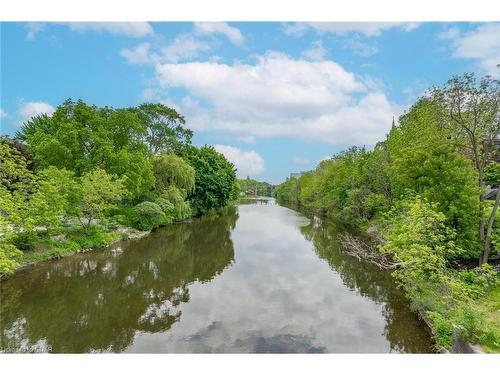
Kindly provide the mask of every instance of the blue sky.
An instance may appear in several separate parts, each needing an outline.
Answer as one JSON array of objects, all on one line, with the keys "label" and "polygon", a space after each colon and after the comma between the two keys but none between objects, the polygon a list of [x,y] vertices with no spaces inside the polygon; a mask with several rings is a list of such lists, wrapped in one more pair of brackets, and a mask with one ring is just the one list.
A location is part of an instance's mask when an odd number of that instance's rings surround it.
[{"label": "blue sky", "polygon": [[427,87],[445,82],[451,75],[468,71],[497,74],[496,64],[500,63],[500,23],[263,23],[257,22],[237,23],[129,23],[1,23],[1,82],[0,109],[1,133],[13,135],[23,121],[35,114],[51,111],[69,97],[100,106],[133,106],[146,101],[159,101],[176,108],[186,117],[188,126],[195,131],[194,144],[212,144],[236,164],[240,175],[279,183],[291,172],[313,169],[318,161],[353,144],[370,146],[382,138],[390,127],[393,116],[399,116]]}]

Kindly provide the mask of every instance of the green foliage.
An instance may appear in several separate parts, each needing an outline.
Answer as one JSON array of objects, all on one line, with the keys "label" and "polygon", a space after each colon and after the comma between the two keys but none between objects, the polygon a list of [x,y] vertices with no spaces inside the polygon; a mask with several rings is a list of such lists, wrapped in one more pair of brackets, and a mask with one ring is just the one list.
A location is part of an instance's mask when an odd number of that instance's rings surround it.
[{"label": "green foliage", "polygon": [[168,218],[172,220],[172,219],[176,218],[177,214],[174,204],[167,200],[168,199],[162,198],[161,197],[156,199],[154,203],[155,203],[159,206],[161,210]]},{"label": "green foliage", "polygon": [[486,183],[492,186],[496,186],[500,185],[500,163],[490,163],[485,169],[485,174],[484,178]]},{"label": "green foliage", "polygon": [[[72,241],[68,241],[74,249],[92,249],[102,247],[110,243],[114,239],[116,239],[116,235],[107,232],[100,227],[95,225],[91,225],[87,230],[80,232],[75,233],[72,237]],[[65,243],[64,246],[68,248],[68,243]],[[60,246],[55,246],[56,249]]]},{"label": "green foliage", "polygon": [[212,147],[206,146],[198,149],[193,147],[186,149],[184,156],[195,170],[195,188],[187,195],[195,214],[200,214],[211,209],[224,207],[237,195],[238,187],[234,166],[221,154]]},{"label": "green foliage", "polygon": [[43,115],[32,118],[25,123],[17,134],[18,138],[27,144],[29,150],[33,153],[36,167],[41,170],[51,166],[72,171],[78,177],[94,169],[99,168],[111,174],[116,174],[120,177],[125,177],[125,185],[128,191],[127,196],[133,198],[143,195],[150,190],[154,182],[151,165],[148,161],[149,150],[141,139],[147,135],[147,125],[141,121],[141,117],[133,109],[113,109],[108,107],[100,108],[88,105],[81,101],[75,102],[68,100],[57,108],[52,116]]},{"label": "green foliage", "polygon": [[148,145],[151,152],[156,153],[161,152],[178,153],[191,144],[192,131],[183,127],[185,123],[185,118],[171,108],[159,103],[145,103],[133,109],[139,116],[147,131],[145,141]]},{"label": "green foliage", "polygon": [[238,181],[240,190],[243,196],[267,196],[271,197],[273,194],[274,186],[266,182],[261,182],[251,179],[248,176],[246,179],[242,179]]},{"label": "green foliage", "polygon": [[29,201],[29,216],[34,220],[36,224],[46,227],[49,232],[57,231],[61,228],[63,218],[70,209],[70,205],[75,202],[70,201],[78,189],[78,183],[74,178],[73,173],[64,169],[59,169],[54,167],[50,167],[39,172],[39,185],[38,189],[31,197]]},{"label": "green foliage", "polygon": [[0,186],[12,193],[17,192],[25,197],[29,195],[36,186],[35,183],[35,176],[31,170],[31,162],[21,150],[23,146],[5,137],[0,137]]},{"label": "green foliage", "polygon": [[69,212],[76,216],[84,228],[89,229],[93,220],[103,218],[104,211],[115,207],[117,201],[123,196],[123,185],[122,180],[116,179],[101,169],[96,169],[86,173],[81,178],[79,187],[74,193],[71,198],[72,203]]},{"label": "green foliage", "polygon": [[138,204],[134,208],[134,213],[133,219],[134,227],[141,230],[150,230],[164,223],[165,219],[165,214],[157,203],[149,202],[146,201]]},{"label": "green foliage", "polygon": [[193,189],[195,182],[195,170],[190,164],[177,155],[171,154],[161,153],[154,156],[153,161],[153,165],[154,175],[156,179],[155,190],[160,194],[166,189],[171,186],[176,187],[185,193],[189,192]]},{"label": "green foliage", "polygon": [[174,186],[170,186],[163,191],[160,197],[172,203],[174,206],[175,214],[173,219],[177,221],[182,220],[190,216],[192,213],[191,207],[188,201],[185,200],[185,196],[183,191],[178,188]]}]

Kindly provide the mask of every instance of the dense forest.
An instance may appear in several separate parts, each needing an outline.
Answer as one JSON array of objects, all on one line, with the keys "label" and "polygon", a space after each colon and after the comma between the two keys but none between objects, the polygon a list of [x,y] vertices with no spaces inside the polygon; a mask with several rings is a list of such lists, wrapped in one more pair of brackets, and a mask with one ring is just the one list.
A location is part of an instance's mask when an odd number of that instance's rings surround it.
[{"label": "dense forest", "polygon": [[240,195],[242,196],[246,196],[259,197],[257,196],[266,197],[272,197],[274,192],[274,185],[267,182],[262,182],[251,179],[248,177],[245,179],[239,179]]},{"label": "dense forest", "polygon": [[392,127],[385,140],[381,141],[372,149],[353,147],[321,162],[315,170],[306,173],[299,178],[290,178],[276,188],[275,195],[279,202],[289,204],[366,229],[378,244],[377,251],[391,258],[393,273],[410,299],[414,307],[431,321],[438,344],[450,348],[454,330],[471,343],[479,342],[488,350],[500,351],[500,296],[498,260],[500,256],[500,213],[498,209],[500,201],[500,83],[488,75],[478,80],[472,73],[451,78],[445,85],[428,90]]},{"label": "dense forest", "polygon": [[130,228],[145,231],[225,206],[239,196],[239,190],[234,167],[225,157],[210,146],[196,147],[191,144],[192,132],[186,128],[184,118],[174,110],[161,104],[144,104],[137,107],[116,109],[108,107],[101,108],[78,101],[66,100],[51,116],[39,115],[25,122],[13,139],[6,137],[0,138],[0,274],[9,274],[21,264],[59,257],[65,254],[102,246],[120,238],[125,238],[134,233]]}]

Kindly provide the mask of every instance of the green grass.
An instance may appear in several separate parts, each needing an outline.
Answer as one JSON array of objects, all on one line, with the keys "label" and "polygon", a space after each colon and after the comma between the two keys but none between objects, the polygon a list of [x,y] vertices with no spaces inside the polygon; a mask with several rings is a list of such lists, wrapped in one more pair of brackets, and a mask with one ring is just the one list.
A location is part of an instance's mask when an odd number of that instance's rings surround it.
[{"label": "green grass", "polygon": [[38,238],[35,243],[35,250],[24,252],[19,261],[20,266],[60,258],[67,255],[74,254],[83,250],[100,248],[105,246],[116,240],[124,238],[121,232],[113,231],[107,231],[95,226],[86,231],[80,230],[72,230],[65,233],[66,239],[57,240],[51,239]]},{"label": "green grass", "polygon": [[499,285],[485,296],[483,299],[478,301],[480,310],[485,314],[485,323],[488,328],[489,334],[479,338],[479,342],[485,351],[489,353],[500,353],[500,285]]}]

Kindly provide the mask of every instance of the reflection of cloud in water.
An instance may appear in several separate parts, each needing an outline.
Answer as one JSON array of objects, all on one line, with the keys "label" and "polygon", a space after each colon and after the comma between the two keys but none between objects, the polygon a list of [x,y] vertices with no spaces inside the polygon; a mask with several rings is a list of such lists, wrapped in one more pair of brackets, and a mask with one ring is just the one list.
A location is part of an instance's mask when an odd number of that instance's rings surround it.
[{"label": "reflection of cloud in water", "polygon": [[389,344],[384,334],[385,320],[381,312],[382,306],[346,287],[339,275],[331,270],[327,263],[317,257],[310,242],[304,238],[298,226],[305,221],[295,213],[282,207],[257,206],[239,206],[239,219],[231,236],[236,249],[235,264],[209,284],[194,283],[189,288],[191,298],[189,303],[182,306],[182,318],[167,333],[137,334],[129,351],[162,352],[249,352],[257,351],[344,352],[389,352]]}]

